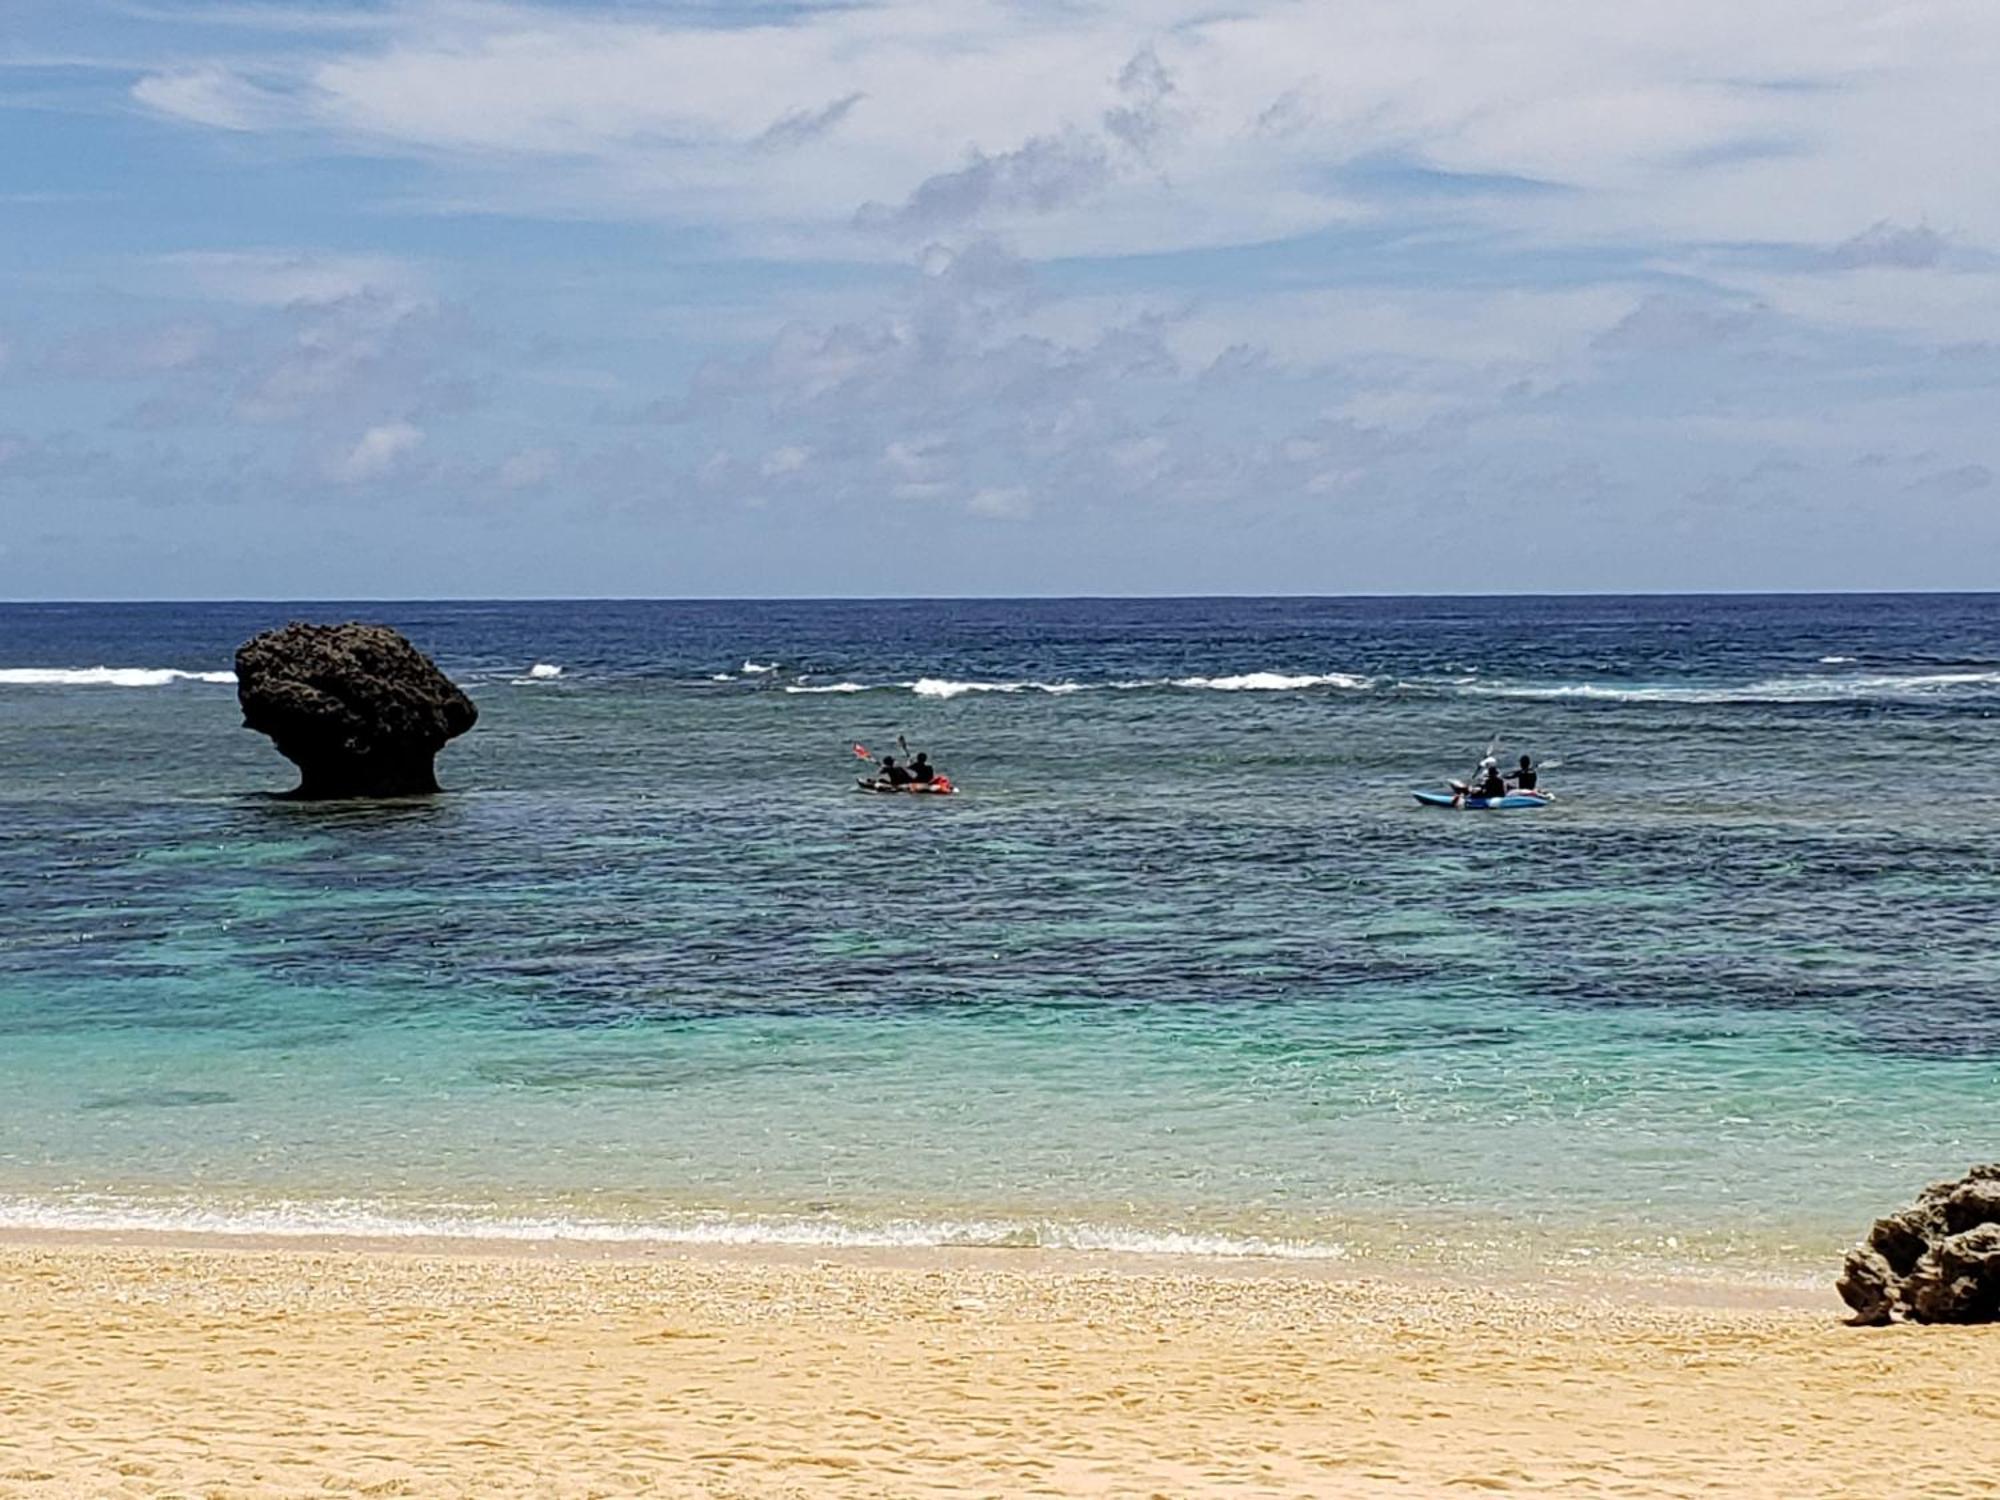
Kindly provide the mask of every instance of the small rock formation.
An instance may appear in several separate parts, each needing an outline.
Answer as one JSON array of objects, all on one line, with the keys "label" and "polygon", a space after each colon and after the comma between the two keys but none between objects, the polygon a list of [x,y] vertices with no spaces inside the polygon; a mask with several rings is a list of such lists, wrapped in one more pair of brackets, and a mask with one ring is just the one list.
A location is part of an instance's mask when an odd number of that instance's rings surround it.
[{"label": "small rock formation", "polygon": [[470,729],[478,718],[474,703],[403,636],[386,626],[349,623],[330,626],[296,623],[254,637],[237,651],[235,665],[244,726],[270,736],[279,752],[299,766],[302,782],[292,795],[302,798],[390,797],[437,792],[433,757],[451,739]]},{"label": "small rock formation", "polygon": [[1923,1323],[1968,1323],[2000,1320],[2000,1163],[1973,1167],[1962,1179],[1935,1183],[1923,1190],[1912,1206],[1875,1221],[1866,1242],[1849,1252],[1836,1287],[1860,1324],[1886,1324],[1898,1315]]}]

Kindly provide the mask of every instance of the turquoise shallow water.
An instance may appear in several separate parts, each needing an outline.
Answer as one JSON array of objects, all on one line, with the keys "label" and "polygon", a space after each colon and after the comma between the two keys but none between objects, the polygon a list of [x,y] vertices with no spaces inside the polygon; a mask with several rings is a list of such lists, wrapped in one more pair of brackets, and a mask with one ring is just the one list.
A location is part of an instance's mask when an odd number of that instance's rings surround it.
[{"label": "turquoise shallow water", "polygon": [[[0,1222],[1221,1250],[1506,1266],[1542,1261],[1809,1274],[1875,1211],[1928,1177],[1999,1155],[2000,1003],[1991,737],[2000,703],[2000,606],[1988,598],[1863,600],[1193,601],[922,605],[463,605],[0,607]],[[475,694],[483,721],[441,764],[452,794],[424,803],[333,808],[270,800],[288,768],[237,723],[227,681],[230,648],[267,623],[360,613],[403,626]],[[1408,790],[1466,770],[1492,736],[1560,761],[1549,812],[1482,817],[1418,810]],[[966,794],[933,804],[854,796],[851,741],[887,746],[900,731],[930,746]]]}]

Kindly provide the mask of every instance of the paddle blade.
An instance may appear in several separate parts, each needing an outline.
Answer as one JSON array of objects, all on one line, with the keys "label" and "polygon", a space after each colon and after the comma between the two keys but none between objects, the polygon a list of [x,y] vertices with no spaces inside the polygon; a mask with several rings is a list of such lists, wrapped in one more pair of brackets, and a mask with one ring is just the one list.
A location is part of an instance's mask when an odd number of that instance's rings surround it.
[{"label": "paddle blade", "polygon": [[871,762],[874,758],[869,750],[859,743],[852,746],[854,755],[859,759]]}]

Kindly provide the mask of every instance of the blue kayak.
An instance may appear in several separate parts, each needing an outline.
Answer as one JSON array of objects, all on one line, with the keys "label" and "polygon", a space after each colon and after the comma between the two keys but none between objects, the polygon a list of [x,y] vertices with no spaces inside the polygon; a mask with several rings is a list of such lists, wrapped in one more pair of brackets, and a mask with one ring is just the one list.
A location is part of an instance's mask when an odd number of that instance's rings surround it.
[{"label": "blue kayak", "polygon": [[1412,794],[1421,805],[1465,810],[1519,810],[1545,808],[1554,800],[1553,794],[1534,792],[1511,792],[1502,797],[1492,798],[1468,795],[1462,796],[1448,792],[1417,791]]}]

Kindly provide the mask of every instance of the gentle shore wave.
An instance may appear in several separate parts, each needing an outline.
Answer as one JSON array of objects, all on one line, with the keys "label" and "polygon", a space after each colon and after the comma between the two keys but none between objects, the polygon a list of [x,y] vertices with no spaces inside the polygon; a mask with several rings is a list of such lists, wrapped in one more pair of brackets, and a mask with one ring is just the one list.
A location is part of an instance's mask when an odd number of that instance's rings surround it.
[{"label": "gentle shore wave", "polygon": [[1815,1292],[1829,1285],[1840,1248],[1768,1232],[1756,1239],[1720,1232],[1669,1234],[1632,1226],[1554,1226],[1453,1212],[1317,1223],[1294,1231],[1209,1224],[1179,1225],[1026,1215],[880,1215],[641,1209],[615,1216],[543,1209],[511,1210],[490,1204],[400,1204],[335,1199],[246,1202],[125,1198],[80,1194],[58,1199],[0,1195],[0,1239],[10,1235],[137,1236],[209,1243],[351,1243],[509,1248],[546,1244],[600,1249],[907,1254],[994,1252],[1033,1260],[1074,1255],[1169,1266],[1194,1261],[1259,1262],[1355,1274],[1473,1276],[1513,1283],[1579,1275],[1634,1285],[1670,1280]]},{"label": "gentle shore wave", "polygon": [[193,1234],[220,1239],[340,1239],[623,1244],[845,1249],[1039,1249],[1109,1253],[1142,1257],[1197,1257],[1340,1261],[1349,1251],[1335,1242],[1040,1219],[907,1217],[870,1220],[714,1212],[619,1219],[519,1215],[445,1209],[403,1211],[378,1205],[341,1202],[284,1202],[250,1206],[79,1200],[62,1202],[0,1197],[0,1231],[175,1234]]}]

